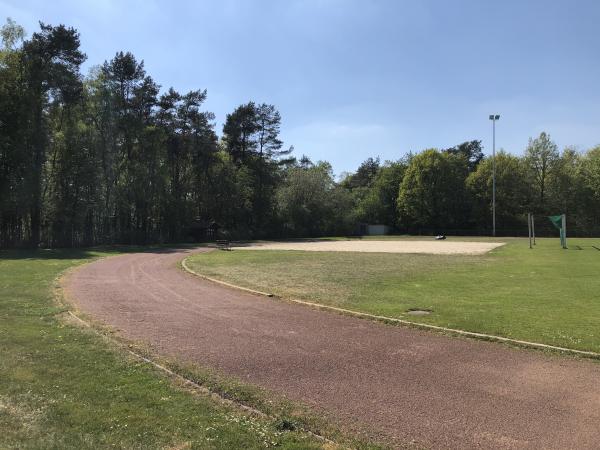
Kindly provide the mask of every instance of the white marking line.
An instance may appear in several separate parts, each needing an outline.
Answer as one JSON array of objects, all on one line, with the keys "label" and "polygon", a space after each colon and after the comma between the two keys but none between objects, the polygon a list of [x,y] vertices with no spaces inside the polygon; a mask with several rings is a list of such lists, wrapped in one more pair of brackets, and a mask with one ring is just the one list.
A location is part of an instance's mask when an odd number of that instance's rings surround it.
[{"label": "white marking line", "polygon": [[[585,357],[589,358],[600,359],[600,353],[589,351],[578,350],[539,343],[474,332],[409,321],[401,319],[382,316],[350,310],[342,308],[305,301],[289,298],[284,298],[283,300],[319,309],[329,310],[346,314],[353,316],[372,319],[379,321],[391,322],[412,327],[438,331],[485,340],[515,344],[524,347],[557,351]],[[270,297],[281,298],[271,294],[253,290],[211,278],[198,273],[190,269],[185,262],[187,258],[182,261],[182,267],[187,271],[204,279],[236,289]]]}]

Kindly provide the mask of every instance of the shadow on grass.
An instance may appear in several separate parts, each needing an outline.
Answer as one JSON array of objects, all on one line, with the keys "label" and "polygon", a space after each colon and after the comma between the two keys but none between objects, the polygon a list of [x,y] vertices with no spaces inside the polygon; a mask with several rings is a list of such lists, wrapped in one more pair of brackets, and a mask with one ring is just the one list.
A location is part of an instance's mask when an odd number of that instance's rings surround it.
[{"label": "shadow on grass", "polygon": [[161,254],[170,253],[174,253],[182,250],[191,249],[207,245],[207,243],[199,243],[189,244],[185,243],[183,244],[167,244],[145,245],[110,245],[82,248],[33,249],[12,249],[0,250],[0,260],[27,260],[42,259],[46,260],[55,259],[61,260],[74,259],[90,259],[102,255],[106,255],[128,253],[156,253]]},{"label": "shadow on grass", "polygon": [[9,250],[0,250],[0,260],[18,260],[51,259],[86,259],[98,256],[88,249],[11,249]]}]

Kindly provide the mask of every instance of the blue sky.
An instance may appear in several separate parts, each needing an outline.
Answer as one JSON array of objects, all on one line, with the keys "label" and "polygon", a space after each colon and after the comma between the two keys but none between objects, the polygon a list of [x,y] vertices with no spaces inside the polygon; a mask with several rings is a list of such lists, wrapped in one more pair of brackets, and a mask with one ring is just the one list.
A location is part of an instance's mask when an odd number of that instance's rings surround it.
[{"label": "blue sky", "polygon": [[53,24],[63,23],[78,28],[88,60],[85,69],[111,58],[119,50],[130,51],[145,62],[147,71],[164,88],[172,86],[181,91],[200,88],[208,90],[207,109],[216,113],[218,134],[226,114],[242,103],[251,100],[276,104],[283,117],[282,135],[287,145],[295,145],[296,154],[331,162],[336,173],[353,170],[368,156],[380,156],[382,160],[399,158],[407,152],[433,147],[445,148],[470,139],[482,139],[486,153],[491,153],[491,113],[502,114],[497,127],[497,147],[520,155],[530,137],[547,130],[561,148],[571,144],[583,150],[600,143],[600,32],[600,3],[596,0],[452,0],[362,0],[222,0],[218,1],[100,0],[95,1],[39,0],[0,0],[0,17],[12,17],[30,33],[36,30],[38,20]]}]

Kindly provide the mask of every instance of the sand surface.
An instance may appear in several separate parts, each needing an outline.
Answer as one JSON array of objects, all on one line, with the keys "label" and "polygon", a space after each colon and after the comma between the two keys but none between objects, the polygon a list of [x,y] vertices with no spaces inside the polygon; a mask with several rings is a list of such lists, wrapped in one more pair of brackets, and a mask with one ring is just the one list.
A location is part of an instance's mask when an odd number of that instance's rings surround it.
[{"label": "sand surface", "polygon": [[343,240],[339,241],[286,242],[255,243],[237,246],[233,245],[234,249],[255,250],[289,250],[312,251],[393,253],[404,253],[447,254],[462,254],[477,255],[484,254],[505,244],[502,243],[484,242],[440,241],[430,240],[424,241],[380,240]]}]

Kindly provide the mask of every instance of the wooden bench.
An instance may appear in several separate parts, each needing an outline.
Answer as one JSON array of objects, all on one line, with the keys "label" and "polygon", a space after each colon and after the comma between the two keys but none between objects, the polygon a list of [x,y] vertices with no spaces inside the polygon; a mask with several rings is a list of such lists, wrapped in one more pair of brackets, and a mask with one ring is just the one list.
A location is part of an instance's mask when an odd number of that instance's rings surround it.
[{"label": "wooden bench", "polygon": [[228,240],[216,240],[217,249],[218,248],[222,250],[231,250],[230,243],[230,241]]}]

